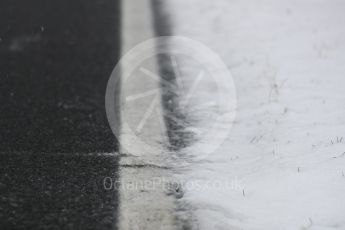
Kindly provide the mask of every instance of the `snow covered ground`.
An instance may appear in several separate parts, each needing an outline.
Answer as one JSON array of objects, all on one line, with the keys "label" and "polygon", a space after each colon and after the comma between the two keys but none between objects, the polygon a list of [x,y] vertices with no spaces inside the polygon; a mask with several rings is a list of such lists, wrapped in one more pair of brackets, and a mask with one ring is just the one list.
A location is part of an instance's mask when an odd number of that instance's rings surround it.
[{"label": "snow covered ground", "polygon": [[[345,229],[345,53],[345,2],[341,0],[200,0],[165,0],[164,4],[171,19],[174,34],[188,37],[202,42],[215,51],[223,59],[233,76],[237,92],[237,115],[230,134],[217,151],[202,160],[196,160],[182,169],[176,176],[189,185],[197,184],[204,186],[186,186],[182,201],[190,204],[201,229],[249,229],[266,230],[289,229]],[[197,156],[200,149],[193,145],[183,150],[186,155]],[[208,118],[198,115],[196,127],[208,123]],[[202,94],[212,96],[213,91]]]}]

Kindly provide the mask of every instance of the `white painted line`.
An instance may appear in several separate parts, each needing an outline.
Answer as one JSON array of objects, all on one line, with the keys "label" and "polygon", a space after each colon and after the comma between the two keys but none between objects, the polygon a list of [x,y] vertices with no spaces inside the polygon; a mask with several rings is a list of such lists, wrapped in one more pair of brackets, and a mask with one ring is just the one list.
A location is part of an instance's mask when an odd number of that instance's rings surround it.
[{"label": "white painted line", "polygon": [[[160,92],[160,82],[140,75],[133,77],[128,84],[123,78],[121,84],[121,97],[126,102],[121,104],[121,122],[122,126],[119,135],[121,146],[120,153],[129,154],[125,157],[122,157],[120,161],[120,172],[121,188],[119,192],[120,196],[119,219],[118,227],[122,230],[146,230],[158,229],[165,230],[175,229],[174,202],[173,196],[167,195],[167,185],[171,177],[170,173],[165,161],[168,157],[165,148],[167,144],[166,130],[164,126],[163,117],[163,111]],[[151,6],[151,0],[122,0],[122,55],[124,55],[137,44],[154,37],[154,33]],[[147,140],[155,144],[154,148],[149,148],[133,140],[132,131],[127,130],[131,128],[135,131],[136,135],[145,142]],[[157,61],[154,56],[147,65],[154,76],[159,76],[159,72],[157,66]],[[130,74],[133,66],[129,65],[121,66],[122,77]],[[130,106],[132,101],[136,106]],[[155,105],[151,104],[155,101]]]}]

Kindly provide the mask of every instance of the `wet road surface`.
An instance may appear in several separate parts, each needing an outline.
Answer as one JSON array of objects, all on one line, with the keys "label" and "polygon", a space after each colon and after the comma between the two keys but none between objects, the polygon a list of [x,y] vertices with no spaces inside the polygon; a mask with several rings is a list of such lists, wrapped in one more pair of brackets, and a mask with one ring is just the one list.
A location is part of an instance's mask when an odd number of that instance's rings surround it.
[{"label": "wet road surface", "polygon": [[107,81],[119,55],[119,29],[120,22],[119,1],[107,0],[92,1],[88,0],[36,0],[32,1],[4,0],[0,4],[0,121],[0,229],[112,229],[116,226],[117,194],[114,190],[108,191],[103,188],[103,181],[106,176],[117,180],[118,157],[100,154],[117,151],[116,141],[107,123],[104,106],[104,98]]}]

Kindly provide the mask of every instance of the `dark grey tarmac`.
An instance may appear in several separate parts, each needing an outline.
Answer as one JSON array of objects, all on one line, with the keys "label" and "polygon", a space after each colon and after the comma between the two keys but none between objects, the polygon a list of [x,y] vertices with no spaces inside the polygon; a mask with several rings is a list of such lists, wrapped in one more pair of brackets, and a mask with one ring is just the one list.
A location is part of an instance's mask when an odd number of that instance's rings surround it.
[{"label": "dark grey tarmac", "polygon": [[104,99],[107,80],[119,57],[120,49],[119,33],[120,19],[119,0],[1,0],[0,5],[0,157],[0,229],[116,229],[118,199],[117,191],[104,189],[103,182],[105,177],[118,178],[118,158],[114,156],[95,154],[117,151],[117,143],[107,123],[104,105]]}]

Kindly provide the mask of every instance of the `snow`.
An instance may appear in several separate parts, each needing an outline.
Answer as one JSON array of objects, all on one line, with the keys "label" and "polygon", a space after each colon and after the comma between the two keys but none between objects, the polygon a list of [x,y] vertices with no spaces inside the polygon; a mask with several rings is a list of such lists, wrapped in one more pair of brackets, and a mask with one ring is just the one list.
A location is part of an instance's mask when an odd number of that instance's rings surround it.
[{"label": "snow", "polygon": [[[175,176],[184,183],[185,194],[181,201],[189,204],[198,222],[199,229],[251,229],[260,230],[293,229],[345,229],[345,138],[345,13],[345,2],[341,0],[287,0],[283,1],[265,0],[165,0],[166,13],[171,17],[174,34],[192,38],[205,44],[219,55],[232,73],[237,93],[237,114],[230,133],[225,141],[215,152],[204,159],[178,164],[179,169]],[[185,156],[197,158],[200,146],[196,143],[181,151]],[[199,115],[190,119],[198,121],[193,126],[202,127],[209,122],[208,116]],[[203,93],[196,94],[200,100],[208,100],[215,92],[203,87]],[[193,75],[184,82],[193,82]]]}]

